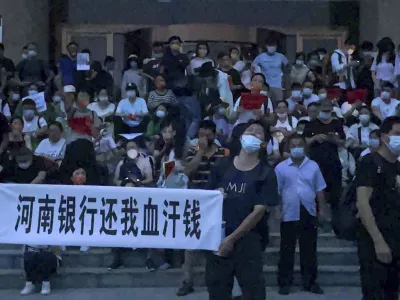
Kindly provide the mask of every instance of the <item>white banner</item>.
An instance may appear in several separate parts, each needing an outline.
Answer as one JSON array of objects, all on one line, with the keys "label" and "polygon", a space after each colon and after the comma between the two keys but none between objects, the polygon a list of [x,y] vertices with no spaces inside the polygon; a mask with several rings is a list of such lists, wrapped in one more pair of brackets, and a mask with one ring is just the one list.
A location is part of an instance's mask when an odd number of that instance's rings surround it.
[{"label": "white banner", "polygon": [[0,243],[40,245],[114,247],[217,250],[221,241],[222,207],[222,194],[218,191],[179,189],[133,188],[123,187],[79,186],[12,184],[0,184]]}]

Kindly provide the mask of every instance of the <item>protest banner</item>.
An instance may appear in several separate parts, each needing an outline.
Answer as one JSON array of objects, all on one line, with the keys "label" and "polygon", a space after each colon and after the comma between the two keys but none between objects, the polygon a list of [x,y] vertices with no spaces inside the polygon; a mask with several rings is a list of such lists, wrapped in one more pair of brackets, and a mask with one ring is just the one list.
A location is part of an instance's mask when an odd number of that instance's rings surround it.
[{"label": "protest banner", "polygon": [[80,71],[89,71],[90,69],[90,58],[89,53],[77,53],[77,70]]},{"label": "protest banner", "polygon": [[46,104],[44,92],[40,92],[40,93],[35,94],[22,98],[22,101],[24,101],[27,99],[31,99],[35,102],[37,111],[40,113],[45,112],[47,109],[47,104]]},{"label": "protest banner", "polygon": [[0,243],[41,245],[146,248],[191,249],[218,250],[221,240],[222,208],[222,194],[218,191],[178,189],[134,188],[120,187],[84,186],[10,184],[0,184],[0,193],[2,200],[2,206],[0,212]]}]

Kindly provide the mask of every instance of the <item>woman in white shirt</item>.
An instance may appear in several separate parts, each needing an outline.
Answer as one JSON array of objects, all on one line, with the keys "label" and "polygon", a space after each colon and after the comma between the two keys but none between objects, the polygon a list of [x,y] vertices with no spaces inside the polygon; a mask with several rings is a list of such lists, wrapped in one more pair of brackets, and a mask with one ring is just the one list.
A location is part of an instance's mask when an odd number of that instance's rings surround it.
[{"label": "woman in white shirt", "polygon": [[395,46],[393,42],[390,38],[386,37],[378,42],[377,46],[379,51],[371,67],[372,76],[374,83],[376,95],[378,95],[379,91],[382,87],[382,83],[389,82],[397,86],[397,82],[395,74],[395,63],[396,59]]},{"label": "woman in white shirt", "polygon": [[305,63],[305,54],[302,52],[300,52],[296,54],[296,59],[295,64],[293,64],[290,75],[291,81],[293,83],[298,83],[302,85],[306,80],[315,81],[315,77]]},{"label": "woman in white shirt", "polygon": [[375,98],[372,102],[371,105],[372,111],[376,117],[378,117],[382,122],[385,118],[396,115],[396,107],[400,104],[400,101],[391,97],[393,92],[394,87],[392,83],[388,82],[384,82],[382,86],[382,90],[380,94],[380,97]]},{"label": "woman in white shirt", "polygon": [[63,128],[59,121],[49,125],[48,134],[48,138],[41,141],[35,151],[35,155],[45,157],[53,161],[62,161],[64,157],[65,153],[66,145],[66,139],[62,138]]},{"label": "woman in white shirt", "polygon": [[212,59],[208,57],[210,50],[209,46],[207,42],[198,42],[196,46],[196,57],[190,60],[190,68],[191,74],[188,75],[196,75],[195,69],[200,67],[206,62],[211,62],[214,67],[214,63]]},{"label": "woman in white shirt", "polygon": [[279,101],[275,110],[277,117],[277,121],[275,126],[271,127],[272,136],[277,138],[280,144],[284,139],[289,137],[296,132],[297,125],[298,121],[295,117],[288,115],[288,105],[287,101]]},{"label": "woman in white shirt", "polygon": [[231,48],[229,51],[230,57],[232,61],[233,68],[237,70],[241,75],[243,71],[244,71],[246,67],[246,63],[242,60],[242,58],[240,54],[240,50],[236,48]]},{"label": "woman in white shirt", "polygon": [[147,124],[143,122],[143,118],[148,115],[148,110],[146,102],[143,98],[138,97],[138,90],[136,85],[132,83],[129,83],[126,88],[127,98],[121,100],[118,105],[116,112],[116,116],[122,118],[122,122],[117,119],[114,123],[115,136],[117,137],[118,134],[137,133],[142,133],[146,132]]},{"label": "woman in white shirt", "polygon": [[107,117],[113,117],[115,112],[115,104],[111,103],[108,94],[107,89],[101,89],[98,94],[97,97],[98,101],[89,104],[88,107],[89,110],[96,112],[97,116],[104,122]]},{"label": "woman in white shirt", "polygon": [[371,122],[371,113],[369,107],[363,106],[360,110],[359,120],[360,122],[351,126],[347,135],[346,148],[352,147],[356,147],[360,148],[365,149],[369,146],[369,138],[370,134],[373,130],[380,129],[377,125]]},{"label": "woman in white shirt", "polygon": [[251,110],[247,110],[240,106],[241,101],[241,97],[239,97],[235,104],[234,108],[234,112],[231,117],[235,122],[235,126],[239,124],[246,123],[250,120],[257,120],[261,118],[265,115],[268,115],[273,112],[273,107],[272,102],[270,98],[268,98],[268,93],[269,87],[267,83],[264,75],[260,73],[257,73],[252,76],[251,83],[251,94],[262,94],[267,96],[266,104],[268,109],[265,109],[265,104],[262,105],[260,109]]}]

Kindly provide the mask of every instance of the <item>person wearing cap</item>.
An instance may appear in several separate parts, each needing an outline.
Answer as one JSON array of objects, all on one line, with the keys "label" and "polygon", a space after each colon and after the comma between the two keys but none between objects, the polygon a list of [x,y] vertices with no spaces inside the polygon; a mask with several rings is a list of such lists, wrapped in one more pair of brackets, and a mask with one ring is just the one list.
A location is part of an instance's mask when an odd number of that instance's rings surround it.
[{"label": "person wearing cap", "polygon": [[308,123],[305,127],[303,135],[306,139],[310,154],[310,158],[318,163],[327,185],[326,191],[327,195],[327,201],[331,206],[333,212],[336,207],[341,194],[342,178],[342,168],[338,153],[338,149],[344,146],[345,142],[345,135],[341,121],[333,117],[333,103],[329,100],[326,99],[321,101],[318,118]]},{"label": "person wearing cap", "polygon": [[127,98],[121,100],[118,105],[116,112],[116,116],[123,119],[116,118],[114,125],[115,137],[120,134],[135,133],[142,133],[146,131],[147,125],[144,119],[148,114],[148,110],[146,102],[143,98],[140,98],[137,86],[133,83],[128,83],[126,86],[126,92]]},{"label": "person wearing cap", "polygon": [[166,52],[162,60],[160,66],[161,64],[160,72],[166,75],[169,85],[169,87],[173,89],[175,86],[176,81],[180,80],[181,78],[186,76],[186,74],[190,74],[190,63],[189,59],[186,54],[181,53],[181,47],[182,41],[179,36],[173,36],[168,39],[169,48]]},{"label": "person wearing cap", "polygon": [[126,87],[128,83],[134,83],[137,87],[138,92],[137,96],[139,96],[146,97],[147,93],[147,88],[146,77],[142,76],[141,70],[139,68],[139,60],[137,55],[133,54],[132,54],[128,57],[126,70],[124,72],[121,85],[121,95],[123,99],[127,96],[126,91]]}]

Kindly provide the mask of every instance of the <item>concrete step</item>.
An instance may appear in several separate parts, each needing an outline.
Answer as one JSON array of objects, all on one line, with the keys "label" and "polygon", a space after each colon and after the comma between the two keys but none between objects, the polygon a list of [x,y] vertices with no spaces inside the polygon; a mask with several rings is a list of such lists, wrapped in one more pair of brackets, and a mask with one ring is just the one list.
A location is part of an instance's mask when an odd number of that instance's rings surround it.
[{"label": "concrete step", "polygon": [[[178,287],[182,280],[182,269],[173,269],[165,271],[153,272],[149,272],[142,268],[123,268],[118,270],[110,271],[104,268],[62,268],[56,276],[52,280],[52,287],[60,289],[75,288],[96,288],[135,287]],[[358,266],[325,266],[321,265],[319,268],[318,282],[323,286],[359,286]],[[0,269],[0,289],[19,289],[23,287],[23,280],[21,270],[13,269]],[[264,273],[267,286],[276,286],[276,280],[277,268],[273,266],[264,266]],[[195,269],[196,277],[196,286],[204,286],[204,268],[199,267]],[[301,278],[299,272],[299,267],[295,267],[295,276],[294,285],[301,285]]]},{"label": "concrete step", "polygon": [[[68,250],[62,254],[62,266],[68,268],[107,268],[112,262],[112,258],[111,249],[101,248],[91,248],[87,253],[82,253],[78,250]],[[318,255],[318,263],[321,265],[358,265],[357,251],[355,247],[336,248],[320,247],[317,249]],[[17,269],[21,268],[21,262],[22,254],[21,250],[11,250],[0,250],[0,269]],[[143,267],[145,264],[145,251],[130,251],[123,254],[125,266],[130,268]],[[264,256],[264,264],[268,266],[277,266],[279,259],[279,247],[271,247],[266,249]],[[199,266],[205,264],[202,255],[198,255]],[[300,263],[299,253],[299,249],[296,249],[296,262]]]},{"label": "concrete step", "polygon": [[[338,239],[333,233],[320,233],[318,236],[317,244],[318,242],[318,247],[355,247],[356,243],[354,242],[342,240]],[[280,233],[271,232],[270,235],[270,242],[269,247],[279,247],[280,245]]]}]

